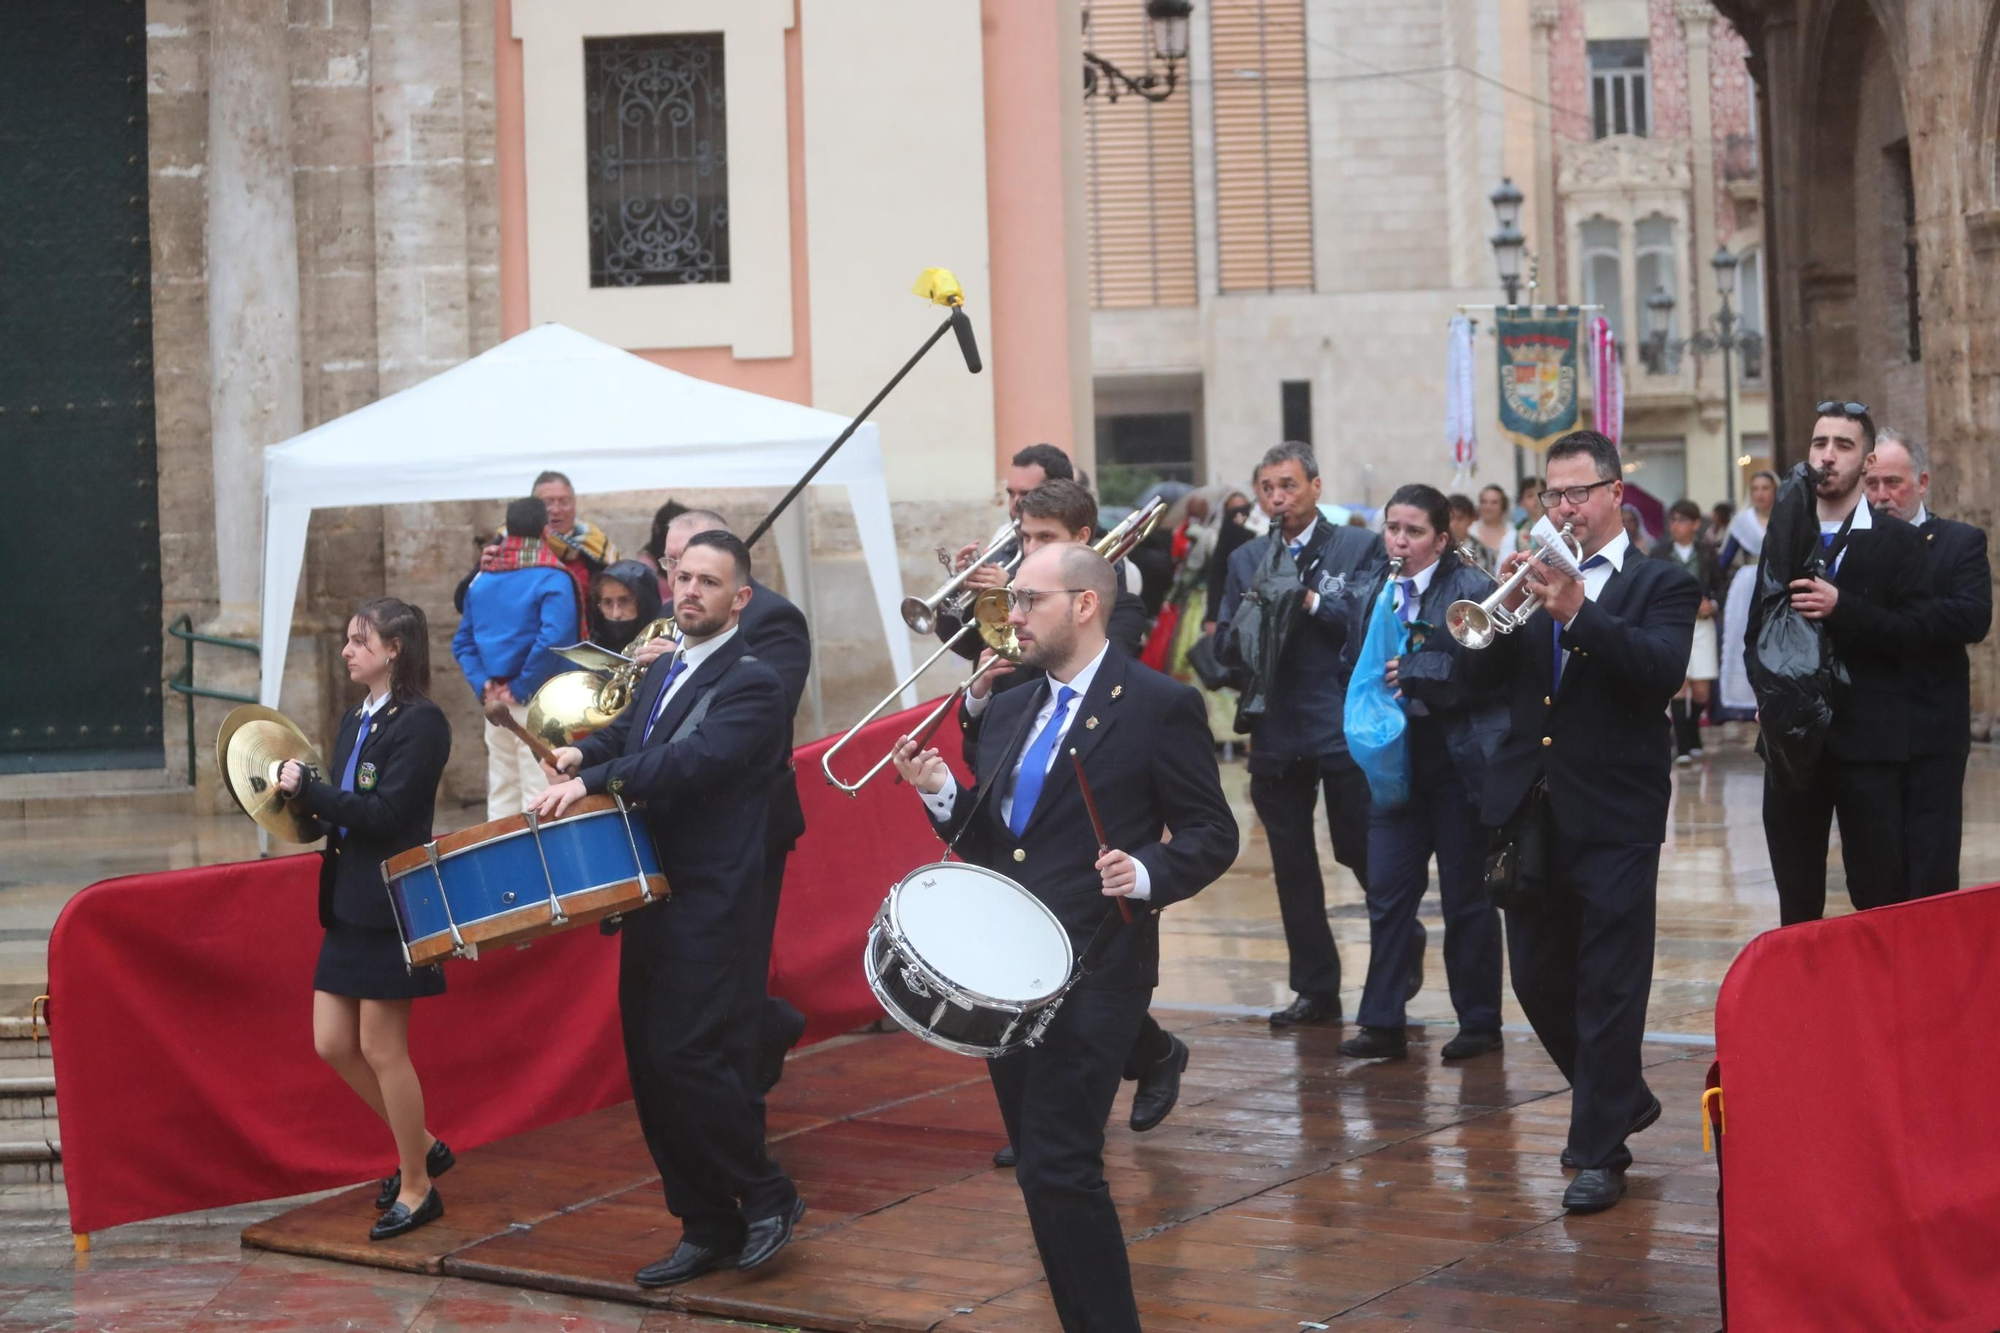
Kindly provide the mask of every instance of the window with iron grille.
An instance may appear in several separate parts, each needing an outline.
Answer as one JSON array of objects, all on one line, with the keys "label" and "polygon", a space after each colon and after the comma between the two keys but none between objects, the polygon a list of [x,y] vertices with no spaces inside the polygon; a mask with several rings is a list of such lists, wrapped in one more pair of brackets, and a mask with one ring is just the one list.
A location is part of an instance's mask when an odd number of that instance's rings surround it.
[{"label": "window with iron grille", "polygon": [[1650,123],[1648,59],[1648,43],[1644,40],[1606,40],[1587,43],[1591,80],[1593,135],[1596,139],[1625,134],[1647,137]]},{"label": "window with iron grille", "polygon": [[717,32],[585,39],[584,46],[591,287],[729,282],[730,266],[723,35]]}]

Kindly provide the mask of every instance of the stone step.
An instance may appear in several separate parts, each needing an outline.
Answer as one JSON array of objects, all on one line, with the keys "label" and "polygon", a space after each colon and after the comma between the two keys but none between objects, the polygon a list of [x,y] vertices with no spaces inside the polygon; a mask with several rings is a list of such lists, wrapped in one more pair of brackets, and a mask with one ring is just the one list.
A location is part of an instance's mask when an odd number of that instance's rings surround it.
[{"label": "stone step", "polygon": [[160,780],[144,786],[127,789],[112,789],[35,792],[24,794],[0,794],[0,820],[26,820],[100,818],[113,806],[121,818],[136,815],[191,815],[196,813],[195,790],[182,783]]},{"label": "stone step", "polygon": [[[0,1140],[0,1185],[57,1183],[62,1180],[60,1143],[53,1120],[11,1122]],[[37,1130],[46,1131],[38,1137],[29,1137]]]},{"label": "stone step", "polygon": [[5,1064],[0,1064],[0,1125],[13,1129],[13,1122],[44,1119],[53,1121],[55,1114],[55,1080],[52,1072],[15,1077]]}]

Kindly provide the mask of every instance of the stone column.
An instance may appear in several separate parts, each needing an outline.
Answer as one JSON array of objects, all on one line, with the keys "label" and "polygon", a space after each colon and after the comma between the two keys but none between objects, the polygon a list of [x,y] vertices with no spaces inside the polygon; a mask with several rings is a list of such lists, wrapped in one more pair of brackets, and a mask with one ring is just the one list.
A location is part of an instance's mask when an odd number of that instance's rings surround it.
[{"label": "stone column", "polygon": [[[1685,33],[1692,176],[1692,256],[1685,328],[1691,331],[1709,316],[1708,306],[1718,300],[1713,293],[1713,272],[1707,262],[1724,239],[1718,226],[1711,77],[1711,24],[1715,14],[1708,0],[1682,0],[1677,11]],[[1709,367],[1697,357],[1696,376],[1703,390],[1719,399],[1721,371],[1719,358]]]},{"label": "stone column", "polygon": [[218,606],[214,630],[253,637],[258,623],[261,565],[263,449],[303,430],[299,327],[299,273],[290,135],[290,91],[285,0],[211,0],[206,237]]},{"label": "stone column", "polygon": [[1535,181],[1529,192],[1534,213],[1528,247],[1540,258],[1547,290],[1524,296],[1523,300],[1555,301],[1558,288],[1555,134],[1550,108],[1553,98],[1551,75],[1551,48],[1554,30],[1560,17],[1556,3],[1537,1],[1530,10],[1532,33],[1530,53],[1531,86],[1538,100],[1534,105],[1535,136],[1534,141]]}]

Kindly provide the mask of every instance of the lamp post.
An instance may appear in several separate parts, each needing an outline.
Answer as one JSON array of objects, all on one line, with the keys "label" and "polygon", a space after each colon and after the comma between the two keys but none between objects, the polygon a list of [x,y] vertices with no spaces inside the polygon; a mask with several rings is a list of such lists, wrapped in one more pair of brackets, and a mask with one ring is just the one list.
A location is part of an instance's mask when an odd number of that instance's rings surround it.
[{"label": "lamp post", "polygon": [[1673,297],[1662,287],[1647,299],[1649,326],[1644,358],[1650,375],[1674,374],[1681,352],[1689,350],[1701,355],[1721,352],[1724,383],[1726,497],[1733,507],[1737,500],[1738,455],[1734,422],[1734,354],[1742,353],[1747,367],[1761,352],[1763,339],[1755,330],[1742,330],[1730,300],[1735,293],[1739,260],[1722,246],[1711,259],[1720,305],[1709,326],[1698,328],[1683,340],[1670,338]]},{"label": "lamp post", "polygon": [[1499,276],[1507,293],[1507,304],[1511,306],[1518,303],[1525,238],[1518,225],[1525,194],[1508,178],[1503,178],[1501,184],[1489,196],[1499,227],[1490,237]]},{"label": "lamp post", "polygon": [[[1187,58],[1189,47],[1188,27],[1193,8],[1192,0],[1146,0],[1145,11],[1152,31],[1147,71],[1136,77],[1127,74],[1113,62],[1087,49],[1084,53],[1084,95],[1087,100],[1103,92],[1107,101],[1114,102],[1126,92],[1156,103],[1166,101],[1177,88],[1177,63]],[[1167,64],[1164,77],[1151,67],[1151,54],[1157,54]],[[1088,6],[1083,12],[1086,38],[1090,27]]]}]

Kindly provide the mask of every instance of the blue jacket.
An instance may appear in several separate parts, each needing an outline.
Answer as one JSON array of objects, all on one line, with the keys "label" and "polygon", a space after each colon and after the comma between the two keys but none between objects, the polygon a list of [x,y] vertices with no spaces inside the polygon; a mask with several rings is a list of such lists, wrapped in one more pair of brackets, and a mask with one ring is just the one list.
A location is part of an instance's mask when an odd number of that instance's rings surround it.
[{"label": "blue jacket", "polygon": [[524,704],[551,675],[573,667],[549,650],[576,643],[579,639],[576,584],[569,572],[551,567],[539,566],[500,573],[480,573],[467,589],[463,616],[453,639],[453,652],[476,697],[488,680],[508,681],[515,700]]}]

